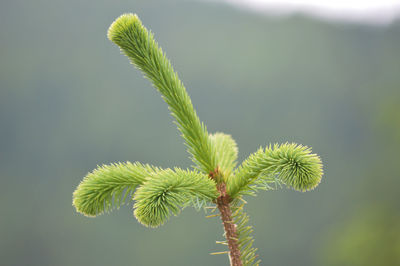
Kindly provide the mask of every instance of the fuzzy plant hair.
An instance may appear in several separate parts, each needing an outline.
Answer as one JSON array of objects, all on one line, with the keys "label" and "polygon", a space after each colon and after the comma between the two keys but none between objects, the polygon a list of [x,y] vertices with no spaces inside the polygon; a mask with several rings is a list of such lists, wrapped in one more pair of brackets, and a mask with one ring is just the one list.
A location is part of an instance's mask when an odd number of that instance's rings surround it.
[{"label": "fuzzy plant hair", "polygon": [[191,169],[170,168],[164,169],[146,164],[126,162],[100,166],[85,177],[73,193],[73,205],[79,213],[92,217],[108,212],[114,208],[118,208],[129,199],[133,201],[134,215],[139,222],[145,226],[154,228],[163,225],[171,215],[178,215],[184,207],[191,206],[215,213],[207,217],[219,216],[223,222],[225,241],[216,241],[228,247],[228,251],[216,252],[211,254],[229,254],[230,265],[260,265],[256,253],[257,249],[253,247],[253,229],[248,223],[250,218],[244,211],[245,202],[243,196],[254,195],[259,189],[270,190],[285,186],[302,192],[314,189],[320,183],[323,173],[321,160],[317,155],[312,153],[311,148],[293,143],[277,144],[261,148],[237,166],[238,149],[235,140],[229,135],[222,133],[210,134],[195,112],[190,97],[166,56],[155,40],[153,34],[144,27],[136,14],[124,14],[114,21],[108,31],[108,38],[117,45],[135,67],[139,69],[158,91],[168,106],[187,147],[188,151],[195,166]]}]

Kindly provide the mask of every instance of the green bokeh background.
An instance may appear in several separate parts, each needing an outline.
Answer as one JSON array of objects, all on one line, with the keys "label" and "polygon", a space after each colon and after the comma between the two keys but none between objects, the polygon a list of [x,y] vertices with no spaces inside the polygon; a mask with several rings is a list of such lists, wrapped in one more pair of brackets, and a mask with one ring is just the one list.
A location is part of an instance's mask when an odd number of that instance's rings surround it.
[{"label": "green bokeh background", "polygon": [[134,11],[153,32],[185,84],[200,117],[207,125],[210,132],[220,131],[231,134],[238,141],[240,162],[261,145],[290,141],[310,146],[323,158],[325,174],[317,190],[306,193],[283,190],[259,193],[257,197],[248,198],[247,210],[255,228],[256,246],[263,265],[275,266],[290,265],[400,265],[400,176],[399,172],[400,128],[400,21],[385,27],[326,23],[301,16],[272,18],[232,8],[226,5],[192,1],[104,1],[17,0],[0,2],[0,265],[228,265],[227,255],[210,256],[209,252],[222,251],[223,247],[215,244],[215,240],[222,240],[222,227],[218,218],[206,219],[204,213],[188,208],[159,229],[148,229],[136,222],[130,205],[94,219],[78,215],[72,206],[72,192],[86,173],[100,164],[130,160],[167,167],[190,167],[191,163],[165,104],[153,88],[106,37],[107,26],[122,13]]}]

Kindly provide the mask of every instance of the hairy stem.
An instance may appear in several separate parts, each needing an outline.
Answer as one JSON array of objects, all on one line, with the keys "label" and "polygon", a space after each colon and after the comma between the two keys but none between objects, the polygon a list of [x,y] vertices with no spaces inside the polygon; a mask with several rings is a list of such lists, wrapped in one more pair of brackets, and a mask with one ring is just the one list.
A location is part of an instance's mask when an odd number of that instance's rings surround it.
[{"label": "hairy stem", "polygon": [[219,210],[221,214],[221,219],[223,223],[225,234],[230,252],[230,260],[231,266],[242,266],[242,262],[240,258],[240,252],[238,240],[238,236],[235,223],[233,223],[231,210],[230,205],[230,200],[229,196],[226,192],[226,187],[225,183],[221,183],[217,185],[218,192],[219,190],[220,195],[217,199],[216,203]]}]

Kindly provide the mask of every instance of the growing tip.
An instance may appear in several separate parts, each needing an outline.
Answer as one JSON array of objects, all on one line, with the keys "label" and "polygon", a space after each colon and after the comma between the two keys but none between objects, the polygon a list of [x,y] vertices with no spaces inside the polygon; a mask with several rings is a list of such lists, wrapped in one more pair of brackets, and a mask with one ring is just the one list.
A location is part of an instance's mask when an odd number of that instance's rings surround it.
[{"label": "growing tip", "polygon": [[110,26],[108,30],[107,35],[108,39],[112,41],[113,42],[115,42],[115,38],[117,38],[124,32],[131,27],[132,27],[136,24],[142,25],[141,24],[141,22],[139,18],[136,14],[130,13],[125,13],[118,17]]}]

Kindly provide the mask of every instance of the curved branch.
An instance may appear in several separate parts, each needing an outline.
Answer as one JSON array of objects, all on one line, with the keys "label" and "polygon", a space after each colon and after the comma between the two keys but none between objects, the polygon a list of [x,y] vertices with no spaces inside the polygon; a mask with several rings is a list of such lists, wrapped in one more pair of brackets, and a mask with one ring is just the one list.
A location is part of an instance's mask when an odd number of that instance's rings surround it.
[{"label": "curved branch", "polygon": [[256,185],[268,179],[276,179],[281,182],[294,189],[302,192],[314,189],[320,183],[323,173],[321,160],[316,154],[312,154],[311,148],[293,143],[286,143],[281,145],[276,144],[272,147],[268,147],[264,150],[260,149],[255,153],[249,156],[235,172],[235,177],[228,180],[227,190],[229,195],[234,198],[241,194],[245,194],[257,188]]},{"label": "curved branch", "polygon": [[197,200],[211,201],[217,198],[218,194],[215,182],[210,179],[205,175],[194,171],[186,171],[176,168],[174,170],[169,169],[158,171],[152,175],[152,178],[148,179],[136,192],[134,198],[136,202],[134,205],[134,214],[138,221],[144,225],[150,227],[157,227],[165,223],[171,214],[178,215],[181,209]]},{"label": "curved branch", "polygon": [[145,181],[157,168],[148,165],[144,165],[137,163],[126,162],[100,166],[84,178],[73,193],[73,204],[77,211],[87,216],[96,216],[108,211],[109,211],[115,207],[119,207],[124,203],[127,196],[133,193],[135,189]]}]

